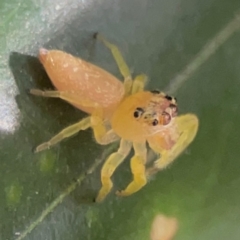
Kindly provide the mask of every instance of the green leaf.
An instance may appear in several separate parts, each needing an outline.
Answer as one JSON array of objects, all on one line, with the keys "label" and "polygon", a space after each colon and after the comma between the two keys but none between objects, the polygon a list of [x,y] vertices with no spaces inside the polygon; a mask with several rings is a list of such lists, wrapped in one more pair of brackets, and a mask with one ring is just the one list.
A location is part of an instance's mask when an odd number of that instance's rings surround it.
[{"label": "green leaf", "polygon": [[[146,1],[132,0],[78,1],[74,0],[64,1],[49,0],[37,1],[10,1],[2,0],[0,4],[0,184],[0,239],[49,240],[101,239],[142,240],[149,239],[152,221],[158,213],[178,219],[179,227],[175,240],[214,240],[239,240],[240,206],[240,166],[239,129],[240,75],[240,34],[240,2],[235,0],[227,1],[208,0]],[[98,65],[121,79],[121,76],[111,55],[106,49],[92,38],[94,32],[100,32],[110,41],[119,47],[130,68],[135,74],[144,73],[148,75],[150,80],[146,89],[166,89],[177,97],[180,113],[194,112],[200,119],[200,127],[196,138],[187,150],[167,169],[159,173],[139,192],[126,198],[119,198],[114,195],[115,190],[124,188],[131,179],[129,164],[129,157],[117,170],[113,178],[114,190],[102,204],[92,203],[100,188],[100,167],[108,155],[117,149],[117,145],[101,146],[94,141],[91,130],[84,131],[45,152],[36,154],[32,151],[37,145],[47,140],[62,129],[87,115],[59,99],[46,99],[30,96],[27,91],[32,88],[52,89],[51,83],[37,58],[38,49],[42,47],[64,50]]]}]

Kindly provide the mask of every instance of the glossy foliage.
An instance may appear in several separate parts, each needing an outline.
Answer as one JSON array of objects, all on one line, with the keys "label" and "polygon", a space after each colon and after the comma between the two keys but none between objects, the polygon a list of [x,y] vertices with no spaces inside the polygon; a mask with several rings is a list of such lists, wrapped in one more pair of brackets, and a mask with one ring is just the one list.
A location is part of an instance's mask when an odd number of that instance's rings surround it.
[{"label": "glossy foliage", "polygon": [[[240,49],[239,45],[240,39],[239,31],[225,31],[226,41],[215,44],[206,49],[213,55],[200,55],[201,60],[195,58],[205,45],[234,20],[240,8],[240,1],[192,0],[155,0],[151,1],[139,0],[129,1],[125,0],[79,1],[28,1],[9,1],[3,0],[0,4],[0,180],[0,239],[52,240],[99,239],[144,240],[149,238],[151,222],[156,214],[163,213],[177,218],[180,226],[176,236],[176,240],[239,239],[240,193],[239,129]],[[143,190],[128,198],[120,199],[112,195],[102,204],[93,204],[92,200],[100,187],[99,174],[101,161],[116,147],[101,147],[94,142],[91,131],[86,131],[50,150],[39,154],[33,154],[32,149],[40,142],[50,137],[59,130],[85,116],[82,112],[59,100],[35,98],[28,94],[28,89],[33,88],[48,89],[53,87],[36,57],[39,47],[60,49],[78,56],[97,64],[118,77],[120,76],[110,53],[92,39],[92,33],[97,31],[102,33],[119,46],[128,64],[135,73],[146,73],[150,78],[148,89],[166,89],[175,77],[191,62],[193,71],[174,91],[181,113],[193,112],[199,117],[201,125],[196,139],[187,151],[168,169],[158,174]],[[125,186],[131,177],[128,160],[117,170],[114,180],[117,186]],[[238,28],[240,24],[235,22],[230,28]]]}]

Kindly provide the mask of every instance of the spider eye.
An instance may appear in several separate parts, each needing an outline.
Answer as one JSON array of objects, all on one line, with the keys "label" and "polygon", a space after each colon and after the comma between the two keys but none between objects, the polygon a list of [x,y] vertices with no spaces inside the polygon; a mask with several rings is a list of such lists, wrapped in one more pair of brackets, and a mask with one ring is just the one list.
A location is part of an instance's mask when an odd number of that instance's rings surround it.
[{"label": "spider eye", "polygon": [[152,123],[153,127],[154,126],[158,125],[158,121],[159,120],[155,119],[154,120]]},{"label": "spider eye", "polygon": [[136,108],[136,109],[133,114],[134,118],[138,118],[143,114],[144,110],[141,108]]},{"label": "spider eye", "polygon": [[165,125],[169,124],[171,120],[171,117],[169,113],[165,112],[163,112],[160,118],[160,124]]},{"label": "spider eye", "polygon": [[159,94],[162,93],[158,90],[152,90],[151,93],[155,94]]},{"label": "spider eye", "polygon": [[165,98],[166,99],[172,103],[172,104],[176,104],[177,103],[177,99],[174,97],[167,95],[164,96]]},{"label": "spider eye", "polygon": [[168,95],[166,95],[165,98],[170,101],[172,101],[172,97]]},{"label": "spider eye", "polygon": [[170,104],[169,107],[171,108],[172,112],[172,117],[173,117],[177,116],[178,112],[177,106],[173,104]]},{"label": "spider eye", "polygon": [[140,114],[138,113],[140,112],[136,111],[134,113],[134,117],[137,118],[138,118]]}]

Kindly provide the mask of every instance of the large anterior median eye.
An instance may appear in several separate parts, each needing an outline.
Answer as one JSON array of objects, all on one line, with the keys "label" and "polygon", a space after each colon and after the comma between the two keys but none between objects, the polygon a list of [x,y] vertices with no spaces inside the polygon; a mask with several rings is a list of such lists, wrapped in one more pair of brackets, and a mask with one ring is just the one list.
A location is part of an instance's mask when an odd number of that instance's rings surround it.
[{"label": "large anterior median eye", "polygon": [[137,118],[141,117],[142,113],[143,115],[144,110],[141,108],[136,108],[136,109],[133,114],[134,118]]},{"label": "large anterior median eye", "polygon": [[159,123],[162,125],[166,125],[170,123],[171,119],[171,117],[169,113],[165,112],[163,112],[159,119]]}]

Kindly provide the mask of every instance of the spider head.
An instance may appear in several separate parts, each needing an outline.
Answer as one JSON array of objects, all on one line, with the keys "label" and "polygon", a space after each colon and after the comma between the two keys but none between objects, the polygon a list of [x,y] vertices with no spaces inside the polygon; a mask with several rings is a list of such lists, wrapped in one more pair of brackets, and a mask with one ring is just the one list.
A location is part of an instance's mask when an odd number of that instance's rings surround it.
[{"label": "spider head", "polygon": [[156,90],[152,91],[151,90],[151,95],[144,105],[137,107],[133,113],[134,118],[138,121],[151,126],[164,126],[169,124],[173,118],[177,116],[177,110],[178,112],[176,98],[170,96],[165,94],[165,93]]},{"label": "spider head", "polygon": [[148,90],[143,92],[139,92],[128,97],[117,107],[111,119],[111,125],[114,131],[122,138],[127,139],[133,141],[144,141],[148,136],[164,130],[170,125],[174,117],[177,116],[177,106],[176,99],[158,91],[149,92]]}]

